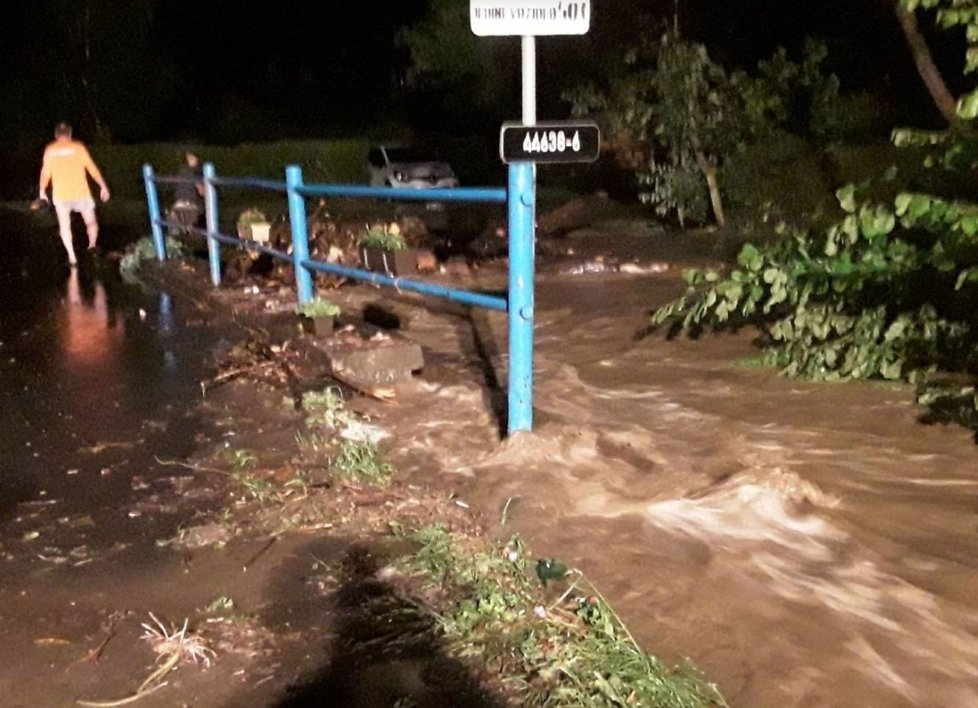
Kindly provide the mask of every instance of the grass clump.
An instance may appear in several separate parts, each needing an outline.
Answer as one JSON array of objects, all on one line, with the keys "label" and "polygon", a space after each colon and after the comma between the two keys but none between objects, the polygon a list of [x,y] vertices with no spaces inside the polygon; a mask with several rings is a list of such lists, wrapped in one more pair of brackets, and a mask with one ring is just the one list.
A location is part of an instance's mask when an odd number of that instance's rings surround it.
[{"label": "grass clump", "polygon": [[357,441],[347,440],[342,442],[339,453],[331,462],[331,470],[343,479],[380,486],[384,486],[389,483],[393,470],[392,466],[381,457],[376,445],[368,441]]},{"label": "grass clump", "polygon": [[277,487],[271,480],[254,470],[258,464],[258,459],[254,452],[246,449],[227,449],[222,452],[221,456],[231,469],[227,474],[236,484],[243,494],[262,504],[272,501],[276,498],[279,492]]},{"label": "grass clump", "polygon": [[302,409],[307,413],[306,424],[311,427],[316,426],[332,429],[341,429],[354,421],[358,417],[347,406],[341,391],[335,387],[329,387],[321,391],[309,391],[302,394]]},{"label": "grass clump", "polygon": [[302,406],[306,413],[306,427],[309,433],[296,436],[304,455],[310,458],[328,456],[330,472],[335,476],[346,481],[385,487],[389,482],[394,468],[381,457],[375,440],[370,436],[371,430],[363,417],[349,409],[339,388],[331,387],[320,391],[311,391],[303,394]]},{"label": "grass clump", "polygon": [[566,571],[553,561],[537,564],[541,580],[555,577],[554,567],[569,585],[556,601],[546,603],[544,590],[527,576],[526,550],[517,536],[504,545],[489,546],[436,525],[425,527],[409,535],[419,548],[398,563],[402,570],[429,578],[431,586],[442,591],[442,600],[437,600],[439,625],[452,653],[461,658],[476,657],[503,680],[504,686],[522,705],[555,707],[588,706],[647,706],[659,708],[686,708],[727,705],[718,691],[692,668],[669,668],[641,649],[613,609],[579,571]]}]

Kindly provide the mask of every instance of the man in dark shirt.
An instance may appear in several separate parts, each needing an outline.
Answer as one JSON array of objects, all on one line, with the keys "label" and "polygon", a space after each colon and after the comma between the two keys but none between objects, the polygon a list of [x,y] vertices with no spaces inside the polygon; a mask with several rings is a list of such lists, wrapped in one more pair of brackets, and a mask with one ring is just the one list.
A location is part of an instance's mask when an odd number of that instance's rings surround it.
[{"label": "man in dark shirt", "polygon": [[204,186],[202,181],[199,158],[195,153],[188,151],[185,155],[185,163],[178,173],[178,176],[187,180],[178,184],[174,193],[175,200],[170,212],[170,219],[184,226],[198,226],[204,207],[203,195],[204,191]]}]

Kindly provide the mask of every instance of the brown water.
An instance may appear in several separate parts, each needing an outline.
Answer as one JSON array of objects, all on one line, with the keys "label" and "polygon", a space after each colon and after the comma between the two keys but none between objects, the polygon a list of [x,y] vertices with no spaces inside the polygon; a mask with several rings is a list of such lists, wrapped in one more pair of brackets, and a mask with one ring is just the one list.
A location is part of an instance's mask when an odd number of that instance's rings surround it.
[{"label": "brown water", "polygon": [[[387,421],[400,419],[398,467],[461,498],[493,518],[510,499],[507,528],[523,533],[539,555],[555,555],[581,568],[610,598],[647,648],[674,662],[688,657],[716,681],[732,705],[777,708],[808,706],[978,706],[978,450],[965,430],[921,425],[909,389],[868,384],[816,384],[787,380],[771,372],[734,364],[752,353],[750,333],[668,341],[656,335],[636,340],[649,308],[680,292],[676,275],[541,276],[537,286],[536,433],[499,445],[491,385],[505,378],[505,319],[495,315],[470,318],[459,309],[397,306],[406,333],[424,345],[428,363],[424,376],[398,404],[378,411]],[[489,373],[479,363],[479,346],[493,361]]]}]

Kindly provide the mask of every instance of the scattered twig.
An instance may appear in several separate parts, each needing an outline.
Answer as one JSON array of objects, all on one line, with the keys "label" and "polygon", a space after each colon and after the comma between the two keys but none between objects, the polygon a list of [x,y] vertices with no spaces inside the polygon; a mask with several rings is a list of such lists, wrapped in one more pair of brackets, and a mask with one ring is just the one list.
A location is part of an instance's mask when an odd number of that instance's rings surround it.
[{"label": "scattered twig", "polygon": [[192,471],[199,472],[215,473],[227,476],[233,476],[233,474],[225,470],[192,464],[176,460],[170,460],[164,459],[154,456],[154,460],[159,464],[165,466],[172,466],[181,467]]},{"label": "scattered twig", "polygon": [[500,520],[500,525],[504,527],[507,524],[509,511],[512,504],[519,497],[511,496],[507,498],[507,499],[502,510]]},{"label": "scattered twig", "polygon": [[242,568],[242,572],[246,572],[253,563],[266,552],[267,552],[277,539],[277,536],[272,536],[264,545],[245,562]]},{"label": "scattered twig", "polygon": [[113,701],[94,701],[78,700],[76,704],[92,708],[111,708],[128,704],[139,700],[144,697],[167,685],[166,681],[147,689],[138,691],[130,696],[125,698]]},{"label": "scattered twig", "polygon": [[79,660],[78,662],[91,661],[97,664],[105,648],[112,639],[116,636],[115,625],[119,619],[119,615],[113,614],[110,619],[105,638],[98,645]]},{"label": "scattered twig", "polygon": [[586,580],[580,572],[573,569],[572,571],[568,571],[568,574],[575,573],[577,576],[573,582],[569,586],[553,604],[549,607],[550,611],[559,606],[577,589],[578,585],[582,580]]},{"label": "scattered twig", "polygon": [[226,371],[208,380],[204,380],[200,382],[202,396],[205,396],[208,389],[241,375],[257,371],[277,365],[278,361],[267,361]]}]

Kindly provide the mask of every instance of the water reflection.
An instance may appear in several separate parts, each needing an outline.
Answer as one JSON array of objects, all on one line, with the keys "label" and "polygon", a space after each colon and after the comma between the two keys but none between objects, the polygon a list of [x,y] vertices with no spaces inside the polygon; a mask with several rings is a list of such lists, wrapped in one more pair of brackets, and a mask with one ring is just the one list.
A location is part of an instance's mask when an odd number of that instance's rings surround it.
[{"label": "water reflection", "polygon": [[66,362],[69,366],[100,367],[114,367],[119,345],[125,337],[125,324],[116,317],[109,307],[105,287],[101,281],[82,281],[78,268],[72,268],[66,284],[63,335],[63,346]]},{"label": "water reflection", "polygon": [[113,269],[91,258],[81,268],[49,273],[39,266],[36,275],[23,281],[2,276],[7,266],[0,265],[0,419],[5,423],[0,439],[0,536],[6,521],[18,514],[18,504],[37,498],[42,490],[63,509],[115,508],[116,501],[130,493],[129,474],[153,475],[152,457],[168,450],[169,457],[184,454],[192,439],[195,420],[179,413],[183,404],[199,400],[199,381],[205,361],[200,352],[210,339],[203,322],[187,327],[178,304],[168,294],[152,293],[121,282]]}]

